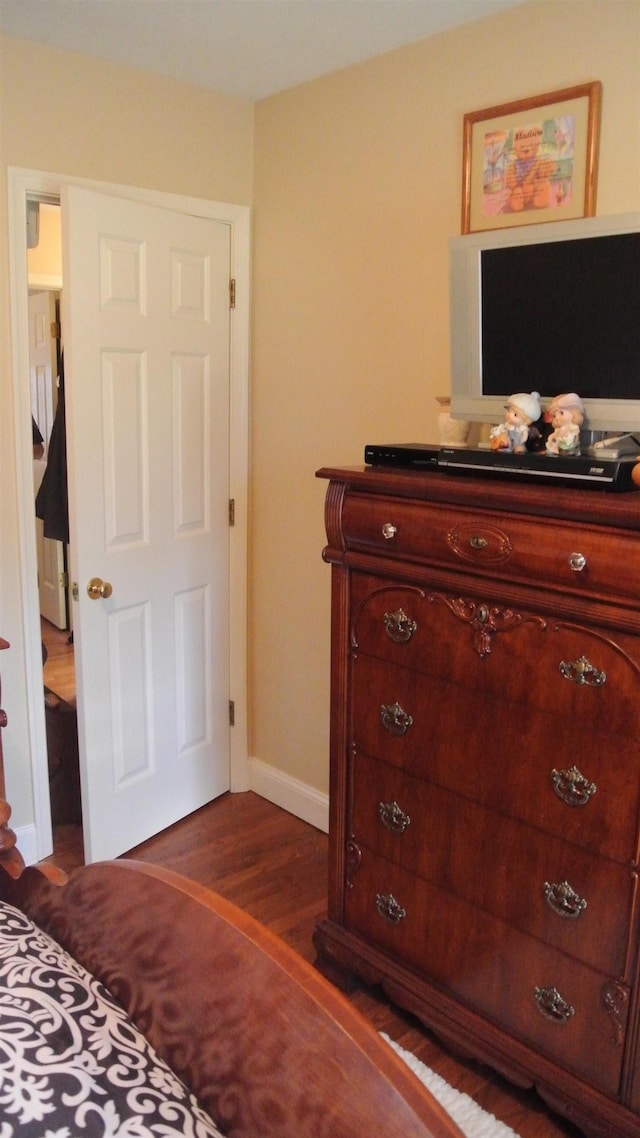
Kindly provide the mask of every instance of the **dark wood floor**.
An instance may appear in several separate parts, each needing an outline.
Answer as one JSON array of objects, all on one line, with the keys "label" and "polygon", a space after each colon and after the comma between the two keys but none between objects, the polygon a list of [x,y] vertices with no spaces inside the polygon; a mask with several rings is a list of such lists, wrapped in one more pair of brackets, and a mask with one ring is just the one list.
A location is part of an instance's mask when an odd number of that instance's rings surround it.
[{"label": "dark wood floor", "polygon": [[[248,793],[226,795],[125,855],[166,866],[217,891],[277,933],[309,962],[314,960],[312,935],[316,922],[326,915],[327,873],[327,836],[249,791]],[[412,1017],[391,1006],[381,991],[360,986],[350,998],[377,1030],[383,1031],[513,1129],[523,1138],[576,1138],[580,1132],[549,1112],[534,1092],[525,1092],[513,1087],[481,1065],[457,1059]],[[62,826],[56,834],[56,862],[69,870],[82,863],[80,828]]]}]

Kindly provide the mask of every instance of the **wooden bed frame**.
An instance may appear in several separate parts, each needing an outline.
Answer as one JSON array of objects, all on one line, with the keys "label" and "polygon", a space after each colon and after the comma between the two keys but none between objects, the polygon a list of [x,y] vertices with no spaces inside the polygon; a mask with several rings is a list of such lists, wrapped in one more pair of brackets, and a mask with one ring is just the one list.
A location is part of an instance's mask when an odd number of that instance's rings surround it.
[{"label": "wooden bed frame", "polygon": [[10,811],[5,798],[0,730],[0,897],[20,908],[108,988],[156,1050],[195,1095],[228,1138],[393,1138],[462,1138],[461,1132],[422,1084],[339,991],[280,939],[232,904],[199,885],[163,868],[129,860],[94,864],[75,871],[68,879],[50,864],[25,869],[9,824]]}]

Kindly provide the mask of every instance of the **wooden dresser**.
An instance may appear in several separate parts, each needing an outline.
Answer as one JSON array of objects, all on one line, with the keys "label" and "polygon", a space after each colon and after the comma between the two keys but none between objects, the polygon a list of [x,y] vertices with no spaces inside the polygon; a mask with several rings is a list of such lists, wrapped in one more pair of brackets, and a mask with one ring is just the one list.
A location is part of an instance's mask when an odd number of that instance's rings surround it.
[{"label": "wooden dresser", "polygon": [[640,493],[620,494],[439,473],[362,468],[324,468],[317,475],[327,480],[325,560],[332,565],[332,654],[329,912],[314,934],[320,970],[345,987],[354,975],[377,984],[459,1051],[485,1061],[521,1086],[535,1085],[548,1103],[594,1138],[638,1138],[640,1131],[640,906],[638,894],[640,819]]}]

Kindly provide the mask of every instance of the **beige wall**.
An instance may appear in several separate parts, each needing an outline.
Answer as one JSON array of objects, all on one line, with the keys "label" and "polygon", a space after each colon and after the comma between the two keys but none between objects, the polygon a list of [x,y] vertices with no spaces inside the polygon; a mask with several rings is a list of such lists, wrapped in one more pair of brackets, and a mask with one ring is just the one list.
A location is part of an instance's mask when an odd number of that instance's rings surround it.
[{"label": "beige wall", "polygon": [[616,0],[545,0],[512,9],[262,102],[256,112],[254,251],[252,607],[252,753],[322,790],[327,789],[330,570],[322,562],[324,484],[314,480],[314,470],[324,464],[359,464],[365,442],[436,440],[436,394],[449,391],[447,241],[460,232],[462,123],[463,113],[600,78],[604,86],[597,213],[606,214],[640,209],[640,5]]},{"label": "beige wall", "polygon": [[436,435],[436,395],[448,391],[447,240],[460,231],[461,117],[468,111],[590,80],[604,83],[598,213],[640,209],[640,88],[639,83],[640,7],[635,0],[540,0],[268,99],[254,109],[247,104],[107,63],[11,40],[2,41],[0,152],[3,169],[0,190],[0,407],[0,633],[12,641],[12,650],[2,654],[3,703],[12,716],[6,735],[9,789],[17,823],[30,821],[16,547],[16,510],[8,333],[5,166],[26,166],[254,205],[250,651],[251,663],[251,754],[322,792],[328,787],[329,665],[329,570],[322,562],[324,485],[313,477],[322,464],[360,462],[365,441],[430,440]]},{"label": "beige wall", "polygon": [[0,36],[0,611],[0,634],[11,642],[11,648],[1,654],[2,704],[9,714],[9,725],[3,733],[8,796],[13,805],[13,825],[27,826],[33,819],[24,681],[24,647],[22,642],[14,436],[8,284],[6,173],[8,165],[65,174],[244,205],[251,205],[254,113],[253,103],[80,55]]}]

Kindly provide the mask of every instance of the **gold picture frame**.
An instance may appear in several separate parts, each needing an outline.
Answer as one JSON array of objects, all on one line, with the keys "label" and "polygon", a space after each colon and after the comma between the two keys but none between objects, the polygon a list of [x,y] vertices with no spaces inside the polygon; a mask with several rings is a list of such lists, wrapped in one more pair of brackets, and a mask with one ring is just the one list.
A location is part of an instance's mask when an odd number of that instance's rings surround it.
[{"label": "gold picture frame", "polygon": [[602,84],[597,81],[465,114],[463,126],[462,234],[524,225],[594,216],[595,211]]}]

